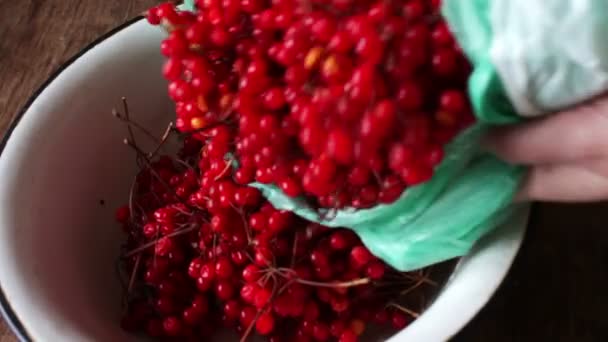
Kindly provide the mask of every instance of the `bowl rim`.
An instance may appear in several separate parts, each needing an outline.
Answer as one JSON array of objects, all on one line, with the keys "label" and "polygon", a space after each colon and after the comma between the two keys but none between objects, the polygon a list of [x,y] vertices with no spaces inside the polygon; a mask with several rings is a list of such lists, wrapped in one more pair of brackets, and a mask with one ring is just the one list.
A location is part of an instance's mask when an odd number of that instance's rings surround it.
[{"label": "bowl rim", "polygon": [[[101,43],[128,27],[145,19],[144,15],[138,15],[122,23],[103,34],[98,37],[69,58],[53,71],[50,75],[27,99],[10,123],[0,142],[0,156],[1,156],[16,127],[29,109],[39,96],[61,73],[75,62],[86,53]],[[15,311],[12,307],[10,301],[4,291],[0,281],[0,313],[3,319],[20,342],[30,342],[34,341]],[[524,229],[523,235],[515,251],[514,259],[520,250],[527,231],[536,216],[538,205],[533,203],[530,208]],[[510,273],[514,260],[511,260],[503,277],[500,282],[502,283]],[[478,311],[468,319],[463,327],[470,323],[480,312]],[[482,305],[482,308],[492,297],[498,288],[493,290],[488,298]]]},{"label": "bowl rim", "polygon": [[[0,142],[0,155],[2,154],[13,132],[25,114],[34,102],[39,96],[60,74],[77,60],[90,50],[109,38],[110,38],[124,29],[144,19],[144,15],[138,15],[128,20],[99,36],[55,69],[50,75],[28,98],[24,104],[10,123]],[[11,330],[21,342],[30,342],[34,341],[13,309],[0,283],[0,313]]]}]

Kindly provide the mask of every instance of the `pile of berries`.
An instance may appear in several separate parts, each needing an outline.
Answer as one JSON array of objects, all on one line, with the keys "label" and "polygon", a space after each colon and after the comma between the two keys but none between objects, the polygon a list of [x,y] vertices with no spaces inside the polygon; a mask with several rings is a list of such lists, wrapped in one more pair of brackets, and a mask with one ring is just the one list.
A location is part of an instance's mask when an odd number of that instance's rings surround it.
[{"label": "pile of berries", "polygon": [[220,155],[231,150],[240,167],[233,175],[239,184],[254,182],[277,185],[288,196],[305,196],[313,206],[327,208],[369,208],[381,203],[393,203],[408,187],[430,180],[435,166],[443,159],[443,148],[455,135],[474,121],[465,91],[470,67],[439,13],[440,0],[196,0],[196,12],[178,11],[170,2],[150,9],[146,16],[150,23],[163,26],[169,33],[161,45],[161,51],[167,58],[162,74],[169,80],[168,93],[175,102],[176,126],[181,132],[202,132],[218,124],[227,124],[236,132],[230,140],[211,139],[205,147],[210,154]]},{"label": "pile of berries", "polygon": [[269,341],[357,341],[371,322],[397,329],[405,328],[416,314],[398,305],[399,293],[407,292],[409,297],[419,295],[415,289],[426,281],[426,276],[420,273],[401,273],[391,268],[370,253],[353,232],[347,229],[331,229],[299,219],[289,212],[277,210],[265,201],[257,189],[237,184],[230,171],[231,161],[211,152],[209,148],[213,141],[228,141],[238,133],[226,125],[218,125],[205,133],[212,142],[201,142],[199,134],[185,136],[180,153],[175,158],[145,153],[131,140],[125,141],[137,151],[139,164],[143,167],[132,186],[129,204],[116,210],[116,220],[120,222],[127,237],[122,258],[127,305],[122,325],[127,331],[142,332],[151,337],[171,341],[199,341],[211,338],[218,330],[235,329],[243,340],[255,334],[267,337]]},{"label": "pile of berries", "polygon": [[288,197],[304,196],[314,208],[367,208],[395,201],[408,187],[427,181],[443,158],[443,146],[474,121],[465,91],[470,68],[439,13],[439,0],[197,0],[195,12],[179,11],[169,2],[148,10],[147,20],[169,31],[160,48],[167,59],[162,71],[169,82],[168,92],[176,107],[175,131],[167,130],[182,137],[183,147],[175,157],[157,156],[162,146],[149,154],[142,151],[131,136],[126,142],[136,151],[141,169],[132,187],[129,203],[115,213],[127,236],[122,259],[127,297],[123,328],[164,340],[187,341],[202,340],[227,327],[236,330],[243,340],[257,333],[273,341],[356,341],[371,323],[402,329],[417,315],[403,306],[399,294],[417,297],[418,286],[430,282],[423,272],[401,274],[371,254],[352,230],[327,228],[274,208],[257,189],[247,186],[253,182],[277,185]]}]

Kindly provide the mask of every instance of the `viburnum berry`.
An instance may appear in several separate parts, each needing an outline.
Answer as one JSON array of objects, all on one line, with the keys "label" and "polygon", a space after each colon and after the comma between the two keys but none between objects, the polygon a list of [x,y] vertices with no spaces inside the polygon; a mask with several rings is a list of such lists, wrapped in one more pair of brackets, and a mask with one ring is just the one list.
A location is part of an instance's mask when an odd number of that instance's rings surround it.
[{"label": "viburnum berry", "polygon": [[241,326],[245,327],[249,327],[254,321],[256,316],[257,316],[257,311],[254,307],[248,306],[242,308],[240,315],[240,320]]},{"label": "viburnum berry", "polygon": [[126,236],[124,266],[133,281],[130,300],[142,301],[148,310],[135,310],[131,302],[123,323],[131,331],[141,330],[154,338],[205,341],[219,326],[237,330],[241,334],[258,334],[272,341],[311,340],[356,341],[371,321],[402,330],[411,318],[388,304],[397,299],[378,291],[376,285],[401,279],[398,272],[370,253],[353,231],[314,224],[272,206],[251,183],[266,183],[329,217],[340,209],[357,210],[395,202],[412,186],[428,181],[445,156],[444,146],[474,120],[465,85],[471,69],[439,11],[438,1],[410,0],[383,1],[315,0],[305,4],[288,0],[197,0],[195,12],[179,10],[171,2],[149,9],[146,20],[169,31],[159,47],[167,58],[161,72],[168,82],[167,94],[175,103],[175,125],[184,143],[175,156],[149,157],[151,164],[142,163],[129,204],[115,212]]},{"label": "viburnum berry", "polygon": [[262,314],[261,314],[256,321],[255,326],[256,331],[261,335],[267,335],[271,333],[274,329],[274,318],[270,312],[266,312]]},{"label": "viburnum berry", "polygon": [[169,336],[179,336],[183,331],[183,327],[182,323],[178,318],[170,316],[170,317],[165,318],[163,321],[163,328],[165,333]]},{"label": "viburnum berry", "polygon": [[117,222],[122,223],[126,223],[130,216],[130,210],[128,206],[123,206],[116,210],[115,217]]},{"label": "viburnum berry", "polygon": [[145,15],[148,22],[153,25],[157,25],[160,24],[161,20],[161,17],[159,16],[159,12],[157,7],[153,7],[149,9],[148,10]]},{"label": "viburnum berry", "polygon": [[347,329],[342,332],[339,338],[339,342],[356,342],[358,339],[356,333],[349,329]]},{"label": "viburnum berry", "polygon": [[232,276],[233,272],[233,266],[231,262],[228,258],[224,257],[217,259],[215,266],[215,274],[216,272],[218,278],[222,279],[229,278]]},{"label": "viburnum berry", "polygon": [[403,312],[395,311],[392,314],[391,320],[392,324],[395,329],[402,329],[406,327],[408,323],[408,319]]}]

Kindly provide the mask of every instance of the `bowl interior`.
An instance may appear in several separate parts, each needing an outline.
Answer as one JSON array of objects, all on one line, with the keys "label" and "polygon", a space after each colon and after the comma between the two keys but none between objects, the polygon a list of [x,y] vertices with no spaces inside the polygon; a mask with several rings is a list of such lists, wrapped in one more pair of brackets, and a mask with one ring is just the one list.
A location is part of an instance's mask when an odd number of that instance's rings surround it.
[{"label": "bowl interior", "polygon": [[[159,137],[170,119],[170,104],[166,94],[166,85],[159,72],[163,60],[158,48],[162,33],[155,29],[148,29],[143,21],[138,21],[99,43],[74,61],[48,85],[29,107],[10,137],[0,159],[2,180],[1,238],[4,261],[1,284],[19,318],[34,340],[122,340],[130,338],[114,327],[120,314],[120,289],[114,266],[121,241],[124,237],[113,219],[114,209],[128,198],[129,185],[135,172],[134,153],[122,143],[127,131],[125,125],[111,115],[111,108],[121,109],[121,96],[128,98],[131,116]],[[150,145],[150,141],[139,139],[138,144]],[[62,338],[48,339],[61,333]]]},{"label": "bowl interior", "polygon": [[[127,135],[125,126],[111,115],[111,108],[121,108],[120,98],[124,96],[129,100],[131,116],[159,137],[171,117],[171,104],[166,95],[166,82],[162,79],[160,71],[163,60],[158,47],[163,34],[140,19],[94,45],[71,63],[38,94],[12,132],[0,157],[0,285],[12,311],[30,339],[40,341],[135,341],[134,337],[122,332],[119,327],[121,290],[115,271],[115,264],[123,236],[113,219],[115,208],[126,201],[135,170],[134,154],[122,141]],[[463,259],[448,283],[432,306],[409,328],[394,336],[393,340],[444,340],[459,330],[488,299],[504,276],[520,243],[527,216],[525,211],[478,245],[471,255]],[[139,134],[138,144],[151,147],[154,143]]]}]

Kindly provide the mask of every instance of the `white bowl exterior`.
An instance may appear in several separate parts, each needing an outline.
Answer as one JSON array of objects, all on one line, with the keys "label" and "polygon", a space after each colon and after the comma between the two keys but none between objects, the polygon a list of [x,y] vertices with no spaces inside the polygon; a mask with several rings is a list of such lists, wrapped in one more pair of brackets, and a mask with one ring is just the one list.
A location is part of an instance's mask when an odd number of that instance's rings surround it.
[{"label": "white bowl exterior", "polygon": [[[171,116],[165,83],[159,74],[163,58],[158,52],[162,33],[141,20],[120,31],[91,49],[66,68],[33,102],[13,132],[0,158],[0,285],[13,310],[32,339],[38,341],[130,341],[136,339],[120,331],[120,290],[114,267],[121,241],[124,237],[113,220],[115,208],[125,202],[135,169],[133,152],[121,143],[127,132],[124,126],[109,114],[113,107],[120,108],[120,97],[128,97],[133,117],[159,135]],[[520,245],[527,219],[527,211],[490,236],[460,263],[457,270],[432,306],[408,328],[392,337],[391,341],[444,341],[462,328],[486,302],[504,277]]]}]

